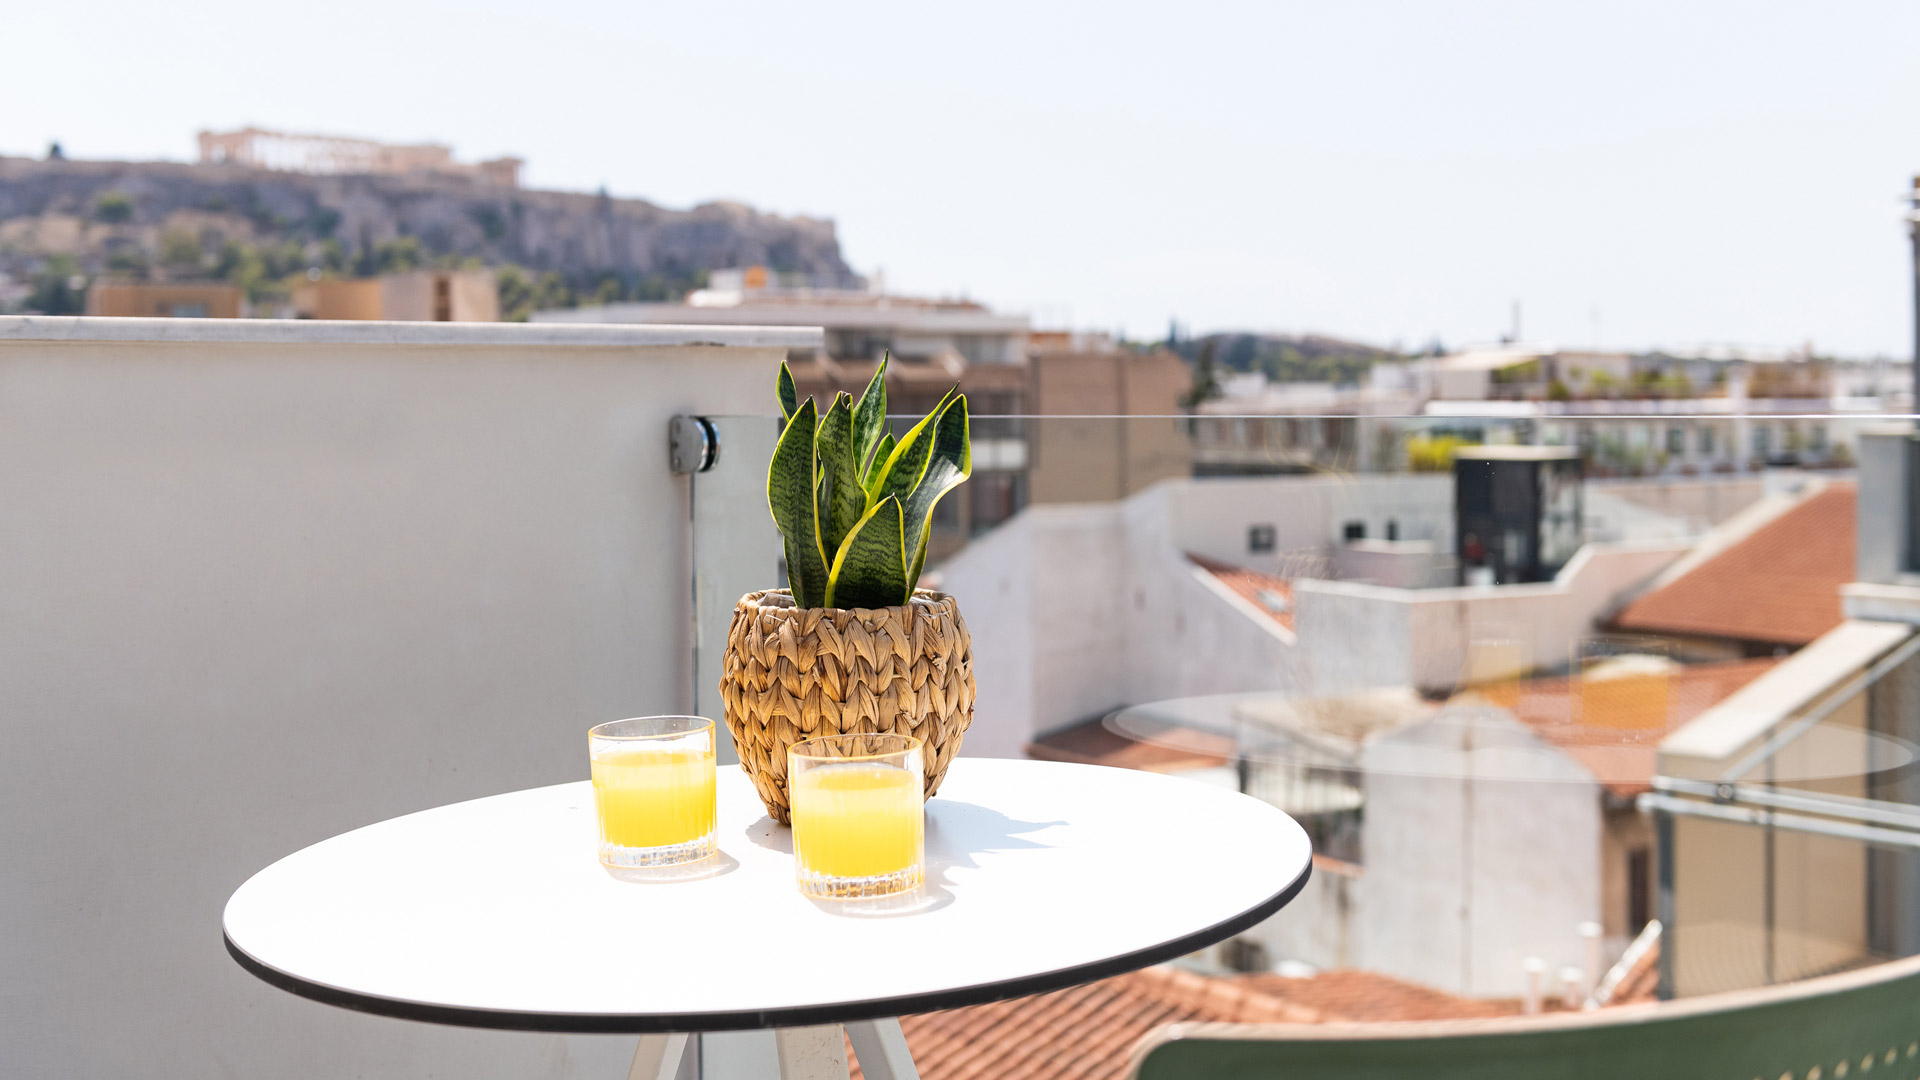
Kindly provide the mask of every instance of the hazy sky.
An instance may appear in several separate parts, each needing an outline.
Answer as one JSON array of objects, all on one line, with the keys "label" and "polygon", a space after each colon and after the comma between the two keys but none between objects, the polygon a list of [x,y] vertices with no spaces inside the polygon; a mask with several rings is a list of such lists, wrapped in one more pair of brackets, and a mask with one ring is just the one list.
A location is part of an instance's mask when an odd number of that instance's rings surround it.
[{"label": "hazy sky", "polygon": [[1619,3],[1015,4],[356,3],[16,5],[0,28],[0,152],[38,154],[57,137],[74,157],[190,157],[196,128],[258,125],[452,143],[462,158],[518,153],[531,186],[609,190],[680,207],[720,197],[836,219],[846,258],[901,291],[968,295],[1055,323],[1159,336],[1172,316],[1196,330],[1235,328],[1324,333],[1408,345],[1490,339],[1506,329],[1519,299],[1527,339],[1610,346],[1733,342],[1906,356],[1913,336],[1904,194],[1920,163],[1920,4]]}]

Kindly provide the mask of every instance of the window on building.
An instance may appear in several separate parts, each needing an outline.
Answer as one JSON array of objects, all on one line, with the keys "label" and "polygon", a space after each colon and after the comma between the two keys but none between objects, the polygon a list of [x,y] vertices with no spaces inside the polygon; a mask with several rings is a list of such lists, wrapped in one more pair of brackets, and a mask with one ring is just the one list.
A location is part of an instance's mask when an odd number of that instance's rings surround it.
[{"label": "window on building", "polygon": [[1808,434],[1808,444],[1811,449],[1817,452],[1824,452],[1827,447],[1827,432],[1823,424],[1816,424],[1810,426]]},{"label": "window on building", "polygon": [[1755,455],[1765,458],[1771,451],[1772,437],[1772,431],[1764,426],[1756,426],[1753,432],[1752,442]]},{"label": "window on building", "polygon": [[1668,428],[1666,440],[1668,453],[1678,455],[1685,453],[1685,432],[1683,428],[1677,427]]},{"label": "window on building", "polygon": [[1024,504],[1024,474],[1005,471],[994,471],[975,474],[965,487],[971,493],[970,514],[970,533],[976,535],[991,529],[1011,518]]},{"label": "window on building", "polygon": [[1385,539],[1389,541],[1397,541],[1399,538],[1399,527],[1396,519],[1389,519],[1385,524]]},{"label": "window on building", "polygon": [[1248,528],[1248,551],[1252,554],[1263,554],[1275,552],[1277,544],[1277,535],[1275,526],[1271,524],[1255,524]]},{"label": "window on building", "polygon": [[961,524],[960,507],[961,499],[948,495],[935,504],[930,520],[932,528],[940,532],[951,533],[959,531]]},{"label": "window on building", "polygon": [[1703,455],[1710,455],[1714,452],[1715,446],[1714,430],[1710,427],[1703,426],[1698,429],[1696,437],[1698,452]]},{"label": "window on building", "polygon": [[1365,521],[1347,521],[1342,528],[1343,540],[1349,542],[1366,539],[1367,531]]}]

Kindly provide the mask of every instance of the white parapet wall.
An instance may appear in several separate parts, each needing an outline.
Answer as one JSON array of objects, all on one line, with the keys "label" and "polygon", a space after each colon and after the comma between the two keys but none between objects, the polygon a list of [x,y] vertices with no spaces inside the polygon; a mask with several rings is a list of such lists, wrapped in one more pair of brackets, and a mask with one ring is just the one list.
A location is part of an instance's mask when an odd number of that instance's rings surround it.
[{"label": "white parapet wall", "polygon": [[668,419],[677,413],[769,413],[776,368],[788,347],[817,347],[819,330],[786,329],[0,318],[0,606],[0,849],[7,865],[0,875],[0,1057],[9,1076],[605,1078],[625,1070],[632,1040],[472,1031],[371,1017],[292,997],[242,972],[220,945],[224,899],[251,873],[298,848],[389,816],[518,788],[586,778],[584,729],[601,720],[691,707],[689,480],[668,471]]},{"label": "white parapet wall", "polygon": [[[1358,883],[1353,964],[1469,996],[1518,997],[1525,989],[1524,965],[1529,956],[1545,959],[1553,970],[1585,962],[1575,926],[1601,915],[1601,787],[1577,761],[1557,751],[1501,709],[1456,710],[1446,718],[1405,728],[1367,744],[1361,759],[1366,798],[1365,874]],[[1498,752],[1509,771],[1500,779],[1481,779],[1453,766],[1467,731],[1478,753]]]},{"label": "white parapet wall", "polygon": [[[1425,477],[1271,478],[1164,481],[1122,502],[1027,507],[1010,522],[976,540],[938,568],[940,585],[958,598],[973,633],[978,699],[963,752],[981,756],[1020,756],[1033,737],[1122,706],[1168,699],[1241,692],[1305,690],[1303,656],[1292,633],[1188,560],[1188,552],[1255,569],[1326,572],[1344,521],[1366,519],[1377,532],[1393,519],[1401,533],[1431,544],[1450,529],[1450,479]],[[1272,551],[1248,552],[1248,532],[1257,525],[1273,528]]]},{"label": "white parapet wall", "polygon": [[[1410,589],[1337,581],[1296,579],[1294,586],[1295,625],[1300,640],[1302,676],[1313,695],[1330,696],[1381,686],[1450,687],[1457,684],[1476,642],[1520,641],[1522,651],[1502,653],[1537,671],[1565,668],[1580,637],[1595,633],[1594,621],[1645,585],[1688,550],[1683,542],[1584,546],[1553,581],[1534,584]],[[1482,667],[1478,675],[1518,674],[1520,669],[1496,672]]]}]

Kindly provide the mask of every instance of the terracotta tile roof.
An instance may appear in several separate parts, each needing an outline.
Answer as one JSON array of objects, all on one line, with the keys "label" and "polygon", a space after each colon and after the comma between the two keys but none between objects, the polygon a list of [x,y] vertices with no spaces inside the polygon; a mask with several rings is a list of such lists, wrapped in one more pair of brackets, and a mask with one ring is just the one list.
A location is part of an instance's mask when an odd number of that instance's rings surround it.
[{"label": "terracotta tile roof", "polygon": [[1282,578],[1210,559],[1193,553],[1187,553],[1186,557],[1259,609],[1275,622],[1289,630],[1293,629],[1293,595],[1290,582]]},{"label": "terracotta tile roof", "polygon": [[1235,744],[1230,738],[1187,729],[1170,729],[1167,739],[1138,740],[1110,731],[1099,718],[1040,737],[1026,747],[1027,754],[1035,759],[1110,766],[1158,772],[1169,772],[1221,766],[1229,763]]},{"label": "terracotta tile roof", "polygon": [[1501,706],[1531,728],[1536,735],[1578,760],[1611,792],[1624,797],[1650,790],[1658,744],[1664,736],[1740,689],[1779,662],[1776,657],[1682,666],[1650,674],[1633,674],[1611,679],[1571,680],[1565,677],[1514,681],[1477,687],[1464,696],[1475,696]]},{"label": "terracotta tile roof", "polygon": [[1852,484],[1835,483],[1808,497],[1680,577],[1633,600],[1613,620],[1619,629],[1796,646],[1810,642],[1843,621],[1838,588],[1854,579],[1856,491]]},{"label": "terracotta tile roof", "polygon": [[1339,1021],[1362,1022],[1462,1019],[1514,1015],[1520,1013],[1520,1002],[1508,999],[1472,999],[1372,972],[1359,970],[1331,970],[1303,979],[1264,974],[1239,977],[1247,985],[1317,1014],[1314,1022]]},{"label": "terracotta tile roof", "polygon": [[1210,977],[1158,966],[1048,994],[901,1018],[902,1027],[922,1080],[1119,1080],[1126,1075],[1130,1048],[1152,1029],[1175,1022],[1262,1022],[1317,1023],[1331,1021],[1439,1019],[1510,1015],[1519,1011],[1516,1001],[1475,1001],[1364,971],[1333,971],[1301,979],[1266,975]]}]

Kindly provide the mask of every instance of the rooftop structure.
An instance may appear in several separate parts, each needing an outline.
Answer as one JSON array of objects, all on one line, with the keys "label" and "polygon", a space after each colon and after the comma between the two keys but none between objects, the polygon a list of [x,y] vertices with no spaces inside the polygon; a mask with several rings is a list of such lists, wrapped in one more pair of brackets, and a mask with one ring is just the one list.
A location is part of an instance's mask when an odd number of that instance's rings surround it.
[{"label": "rooftop structure", "polygon": [[[973,300],[903,296],[873,290],[811,285],[805,278],[755,266],[713,272],[708,285],[679,303],[624,303],[534,313],[533,322],[719,325],[811,325],[825,328],[822,348],[791,351],[788,360],[799,394],[827,402],[835,392],[861,393],[885,355],[892,358],[887,373],[890,412],[924,415],[955,385],[966,394],[973,417],[973,475],[965,488],[941,503],[934,517],[928,564],[934,567],[977,535],[1000,525],[1031,503],[1091,503],[1123,498],[1160,480],[1191,474],[1190,443],[1174,415],[1191,379],[1185,364],[1173,353],[1123,350],[1105,336],[1047,333],[1036,339],[1025,314],[996,312]],[[1150,426],[1126,421],[1127,416],[1155,417]]]},{"label": "rooftop structure", "polygon": [[226,132],[202,131],[197,134],[201,164],[233,163],[268,169],[324,175],[345,174],[403,174],[427,172],[474,176],[503,187],[518,187],[522,158],[504,157],[472,163],[455,162],[450,145],[433,143],[394,144],[358,137],[276,131],[251,127]]},{"label": "rooftop structure", "polygon": [[293,289],[293,305],[300,318],[365,321],[494,322],[500,317],[495,272],[489,269],[467,270],[429,269],[360,279],[328,278],[302,283]]},{"label": "rooftop structure", "polygon": [[1726,642],[1749,651],[1805,646],[1842,623],[1841,586],[1854,580],[1856,493],[1851,483],[1834,483],[1805,498],[1761,506],[1747,519],[1734,522],[1711,538],[1698,555],[1682,561],[1611,620],[1616,629]]}]

